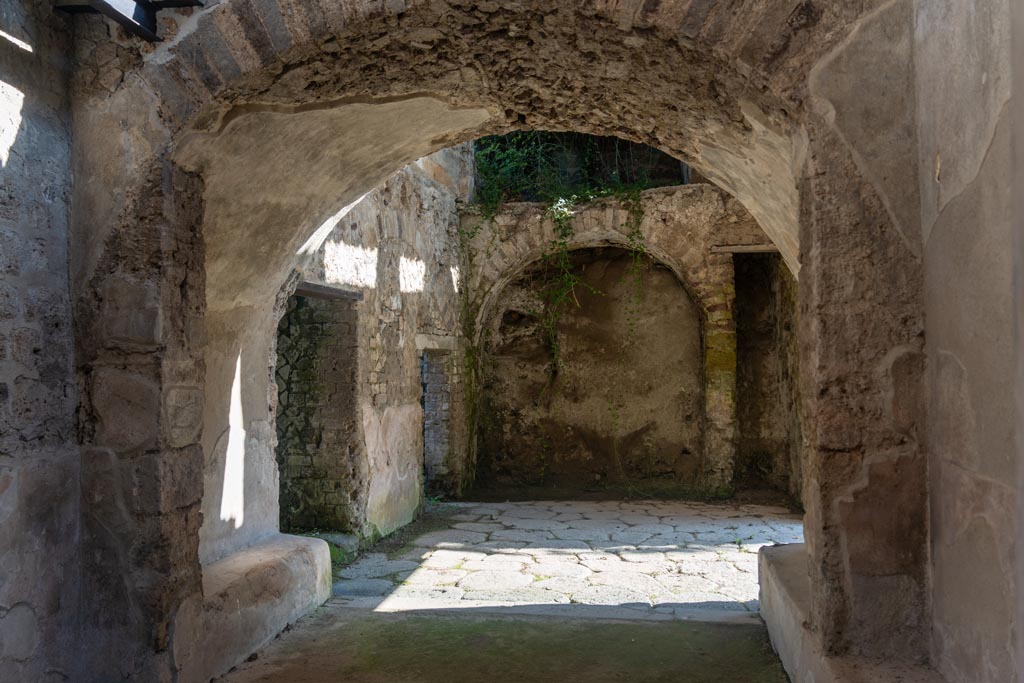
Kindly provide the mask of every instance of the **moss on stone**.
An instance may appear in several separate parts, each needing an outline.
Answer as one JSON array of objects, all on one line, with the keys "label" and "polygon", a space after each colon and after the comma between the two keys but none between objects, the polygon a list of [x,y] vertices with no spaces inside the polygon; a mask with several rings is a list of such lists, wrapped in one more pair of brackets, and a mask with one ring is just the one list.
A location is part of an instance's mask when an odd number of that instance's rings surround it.
[{"label": "moss on stone", "polygon": [[[326,608],[312,618],[317,623],[324,618],[324,628],[308,628],[287,634],[260,657],[262,662],[272,661],[276,678],[301,683],[326,680],[363,680],[467,683],[485,680],[494,683],[519,683],[523,681],[584,681],[595,683],[618,681],[699,681],[703,683],[784,683],[787,679],[762,625],[672,622],[599,621],[545,617],[511,618],[474,614],[419,616],[336,611]],[[250,681],[261,672],[256,663],[228,677],[232,681]]]}]

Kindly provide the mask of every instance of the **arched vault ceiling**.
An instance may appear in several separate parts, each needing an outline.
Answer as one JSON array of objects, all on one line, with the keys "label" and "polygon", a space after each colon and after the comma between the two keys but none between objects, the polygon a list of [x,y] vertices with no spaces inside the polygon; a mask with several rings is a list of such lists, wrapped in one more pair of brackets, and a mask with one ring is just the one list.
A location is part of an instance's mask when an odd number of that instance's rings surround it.
[{"label": "arched vault ceiling", "polygon": [[199,14],[176,39],[153,55],[141,74],[165,95],[186,100],[167,104],[181,126],[175,157],[187,168],[203,171],[206,187],[210,305],[235,305],[267,295],[244,284],[252,273],[283,273],[296,250],[324,221],[406,163],[445,145],[516,128],[567,130],[619,136],[655,146],[687,161],[743,202],[778,246],[793,271],[799,268],[797,173],[803,164],[802,90],[810,64],[835,40],[823,25],[841,21],[845,10],[815,8],[812,3],[723,2],[569,2],[555,7],[543,2],[487,2],[351,3],[329,11],[311,2],[231,1]]}]

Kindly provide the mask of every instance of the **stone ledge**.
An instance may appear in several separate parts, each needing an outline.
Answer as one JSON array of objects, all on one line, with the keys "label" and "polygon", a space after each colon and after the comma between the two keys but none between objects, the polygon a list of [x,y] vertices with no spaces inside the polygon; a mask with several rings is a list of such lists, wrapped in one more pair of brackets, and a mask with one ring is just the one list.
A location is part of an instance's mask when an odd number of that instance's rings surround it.
[{"label": "stone ledge", "polygon": [[181,681],[206,681],[227,671],[271,640],[288,625],[325,602],[331,595],[331,567],[328,545],[321,539],[276,534],[265,541],[203,567],[203,597],[195,596],[183,605],[175,624],[175,660]]},{"label": "stone ledge", "polygon": [[944,683],[945,679],[926,666],[910,666],[851,657],[837,658],[824,656],[817,635],[809,628],[810,608],[810,580],[807,563],[807,551],[804,543],[763,547],[759,553],[760,610],[768,629],[771,642],[791,680],[795,683],[875,683],[882,681],[905,683]]}]

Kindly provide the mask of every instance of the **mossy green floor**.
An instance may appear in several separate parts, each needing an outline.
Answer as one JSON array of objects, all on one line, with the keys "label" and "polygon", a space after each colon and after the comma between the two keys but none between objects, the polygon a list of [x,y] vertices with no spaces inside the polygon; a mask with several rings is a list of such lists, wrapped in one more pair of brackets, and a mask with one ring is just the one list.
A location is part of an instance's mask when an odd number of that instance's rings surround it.
[{"label": "mossy green floor", "polygon": [[521,683],[530,681],[603,682],[784,683],[787,679],[762,626],[712,623],[601,621],[547,617],[503,617],[493,613],[381,614],[329,605],[314,613],[261,651],[257,659],[243,665],[223,679],[226,683],[276,682],[301,683],[353,682],[358,683]]}]

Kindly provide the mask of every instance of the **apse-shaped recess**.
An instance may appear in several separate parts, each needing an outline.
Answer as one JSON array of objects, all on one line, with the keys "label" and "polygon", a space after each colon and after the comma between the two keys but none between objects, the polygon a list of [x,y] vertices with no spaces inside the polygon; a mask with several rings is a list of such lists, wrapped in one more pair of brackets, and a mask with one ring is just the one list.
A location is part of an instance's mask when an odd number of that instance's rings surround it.
[{"label": "apse-shaped recess", "polygon": [[506,287],[485,328],[487,340],[480,428],[479,485],[490,488],[538,487],[567,496],[582,490],[646,491],[653,495],[696,489],[699,481],[704,432],[704,384],[701,311],[672,271],[650,258],[612,247],[572,251],[569,267],[574,276],[568,304],[555,313],[550,299],[567,278],[564,271],[541,260]]}]

